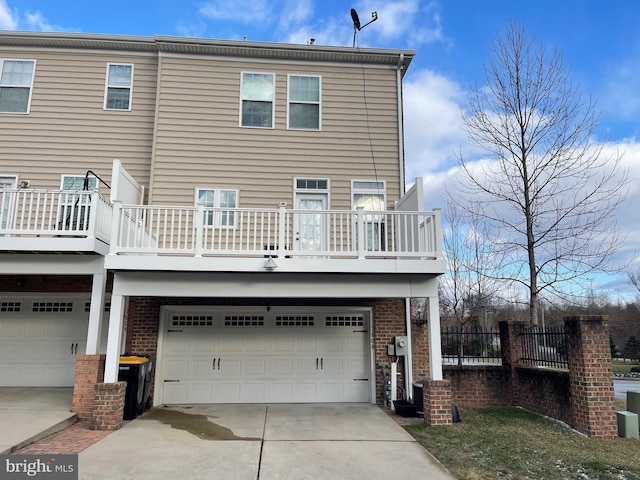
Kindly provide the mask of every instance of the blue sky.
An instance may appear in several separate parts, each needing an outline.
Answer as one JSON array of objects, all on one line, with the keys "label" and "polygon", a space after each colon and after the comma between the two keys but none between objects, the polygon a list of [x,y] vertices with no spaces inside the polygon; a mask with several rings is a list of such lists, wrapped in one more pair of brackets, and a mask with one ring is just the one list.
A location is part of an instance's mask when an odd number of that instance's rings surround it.
[{"label": "blue sky", "polygon": [[[636,187],[640,178],[640,69],[640,2],[633,0],[546,0],[525,1],[505,0],[355,0],[350,3],[334,0],[133,0],[111,0],[107,2],[89,2],[85,0],[0,0],[0,29],[120,34],[150,36],[155,34],[241,40],[246,35],[250,41],[305,43],[313,36],[317,44],[351,46],[353,33],[349,9],[356,7],[364,24],[375,10],[380,18],[359,33],[359,47],[415,49],[418,53],[405,78],[405,106],[407,174],[409,183],[417,175],[425,176],[427,208],[444,206],[443,186],[455,175],[455,152],[466,149],[460,112],[471,87],[482,79],[489,43],[512,21],[524,23],[529,33],[549,46],[562,50],[583,93],[595,98],[601,111],[601,122],[597,133],[609,152],[621,152],[632,176],[628,200],[619,211],[618,223],[627,239],[625,248],[617,257],[622,263],[631,260],[635,251],[640,251],[640,211],[640,188]],[[595,279],[594,288],[609,292],[612,298],[635,294],[624,273]],[[625,271],[638,271],[640,261],[635,261]]]}]

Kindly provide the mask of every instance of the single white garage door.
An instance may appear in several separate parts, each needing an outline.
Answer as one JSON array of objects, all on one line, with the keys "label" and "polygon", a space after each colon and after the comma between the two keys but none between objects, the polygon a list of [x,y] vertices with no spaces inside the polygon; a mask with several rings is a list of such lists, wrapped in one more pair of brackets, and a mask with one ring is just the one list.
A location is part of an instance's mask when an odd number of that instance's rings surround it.
[{"label": "single white garage door", "polygon": [[29,387],[50,386],[73,386],[75,373],[75,354],[85,354],[89,311],[89,298],[52,298],[39,296],[31,298],[0,298],[0,386],[25,386]]},{"label": "single white garage door", "polygon": [[199,403],[278,403],[301,402],[370,402],[370,342],[368,312],[304,313],[285,313],[281,312],[259,313],[204,312],[200,313],[167,312],[166,325],[161,381],[163,389],[162,404]]}]

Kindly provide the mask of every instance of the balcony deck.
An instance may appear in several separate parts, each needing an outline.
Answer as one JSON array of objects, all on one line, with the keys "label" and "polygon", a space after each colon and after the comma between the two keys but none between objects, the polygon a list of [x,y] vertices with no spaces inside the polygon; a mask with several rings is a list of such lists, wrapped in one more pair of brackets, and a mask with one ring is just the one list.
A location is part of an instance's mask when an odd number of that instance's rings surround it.
[{"label": "balcony deck", "polygon": [[441,249],[440,211],[426,212],[346,210],[317,211],[288,209],[284,205],[271,209],[225,209],[188,206],[124,205],[119,202],[112,203],[97,192],[58,191],[17,189],[0,191],[0,252],[11,253],[47,252],[68,253],[91,253],[105,255],[105,268],[115,270],[141,270],[233,272],[382,273],[444,273],[445,267]]}]

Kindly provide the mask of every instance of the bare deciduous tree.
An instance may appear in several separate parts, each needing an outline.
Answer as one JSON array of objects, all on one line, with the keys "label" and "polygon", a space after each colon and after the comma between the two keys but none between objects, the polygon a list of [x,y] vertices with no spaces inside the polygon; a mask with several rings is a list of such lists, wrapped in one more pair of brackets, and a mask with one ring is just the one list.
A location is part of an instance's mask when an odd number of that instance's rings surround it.
[{"label": "bare deciduous tree", "polygon": [[519,282],[529,291],[529,319],[532,324],[538,324],[539,293],[544,290],[552,294],[565,292],[571,282],[578,284],[591,272],[610,269],[610,259],[622,244],[613,214],[626,195],[627,172],[621,165],[621,155],[604,156],[604,142],[594,142],[598,113],[594,102],[584,98],[573,84],[562,54],[556,50],[549,53],[543,43],[535,44],[522,25],[509,25],[505,35],[496,37],[485,72],[486,85],[475,88],[463,117],[470,143],[483,151],[485,156],[481,163],[459,158],[464,175],[461,182],[462,194],[454,200],[459,207],[480,217],[499,238],[498,245],[507,260],[501,267],[503,279]]},{"label": "bare deciduous tree", "polygon": [[491,303],[495,301],[495,297],[500,287],[499,283],[495,280],[495,274],[492,270],[494,266],[502,263],[502,257],[494,251],[494,242],[488,236],[477,216],[471,215],[466,215],[452,203],[448,201],[443,212],[445,223],[443,230],[443,249],[447,262],[447,272],[440,280],[441,301],[446,312],[455,318],[461,327],[467,323],[472,313],[488,308]]}]

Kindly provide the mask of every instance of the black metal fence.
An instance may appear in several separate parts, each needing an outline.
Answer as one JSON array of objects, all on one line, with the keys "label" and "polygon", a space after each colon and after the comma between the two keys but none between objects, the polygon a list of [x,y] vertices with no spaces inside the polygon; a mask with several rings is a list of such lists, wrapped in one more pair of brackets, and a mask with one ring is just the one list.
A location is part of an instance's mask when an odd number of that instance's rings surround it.
[{"label": "black metal fence", "polygon": [[499,329],[495,328],[485,329],[487,330],[455,327],[446,327],[441,330],[441,343],[443,362],[449,364],[494,364],[501,365],[502,358]]},{"label": "black metal fence", "polygon": [[543,327],[537,326],[522,326],[519,333],[522,347],[522,363],[529,366],[562,369],[568,369],[567,350],[567,337],[565,332],[564,325]]},{"label": "black metal fence", "polygon": [[[482,329],[451,327],[446,327],[441,330],[441,340],[442,356],[444,364],[455,364],[459,365],[470,364],[502,364],[502,354],[499,328]],[[542,327],[538,326],[523,326],[518,329],[518,335],[522,350],[521,364],[533,367],[563,369],[568,369],[567,350],[567,337],[563,325]]]}]

